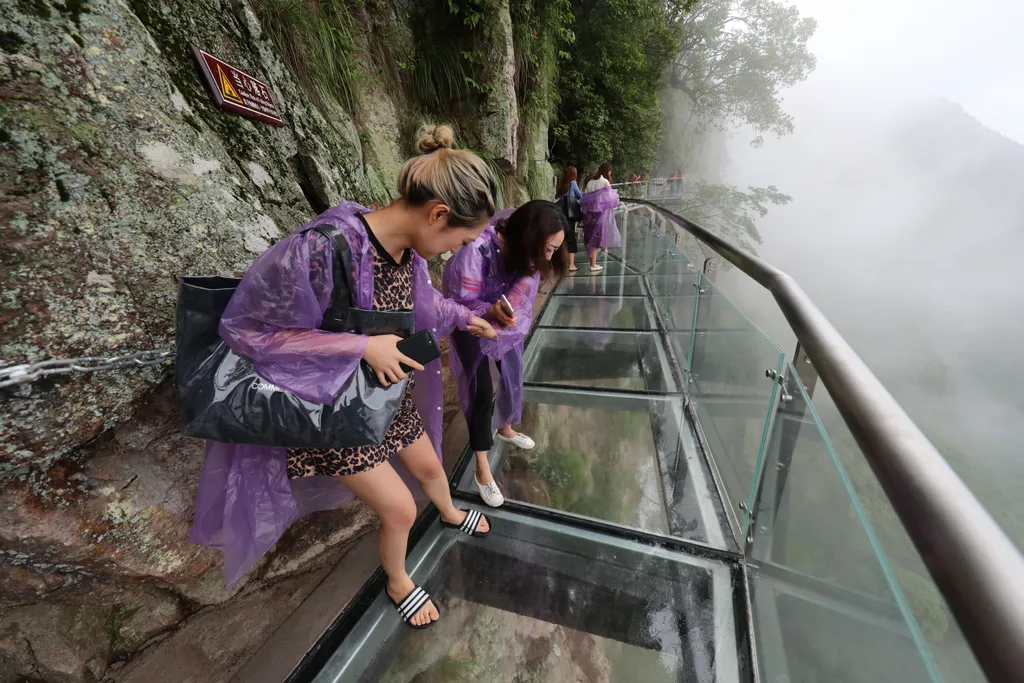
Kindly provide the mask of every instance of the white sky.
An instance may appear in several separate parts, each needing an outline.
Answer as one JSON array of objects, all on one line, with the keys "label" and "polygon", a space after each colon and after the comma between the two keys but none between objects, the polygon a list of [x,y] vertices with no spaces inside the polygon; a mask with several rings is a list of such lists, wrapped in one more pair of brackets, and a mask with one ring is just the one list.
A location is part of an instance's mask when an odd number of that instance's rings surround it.
[{"label": "white sky", "polygon": [[818,57],[818,68],[793,95],[815,97],[836,89],[855,89],[870,98],[942,97],[956,102],[990,128],[1024,144],[1024,0],[789,0],[804,15],[818,19],[818,28],[809,48]]}]

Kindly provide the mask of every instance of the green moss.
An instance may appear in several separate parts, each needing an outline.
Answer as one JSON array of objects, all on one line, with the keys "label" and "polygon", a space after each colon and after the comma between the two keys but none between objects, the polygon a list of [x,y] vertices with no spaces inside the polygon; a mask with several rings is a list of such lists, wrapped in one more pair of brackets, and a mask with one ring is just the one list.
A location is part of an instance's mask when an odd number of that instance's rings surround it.
[{"label": "green moss", "polygon": [[105,625],[105,631],[112,641],[117,638],[122,628],[124,621],[130,617],[135,610],[123,605],[119,605],[114,609]]}]

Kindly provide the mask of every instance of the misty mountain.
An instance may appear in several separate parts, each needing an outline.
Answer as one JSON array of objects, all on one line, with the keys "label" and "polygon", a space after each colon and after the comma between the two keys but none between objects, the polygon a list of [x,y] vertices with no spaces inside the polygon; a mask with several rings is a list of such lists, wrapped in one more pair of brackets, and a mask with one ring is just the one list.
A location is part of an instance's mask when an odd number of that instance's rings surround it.
[{"label": "misty mountain", "polygon": [[[1022,384],[1024,317],[1024,146],[987,128],[951,102],[895,103],[839,95],[828,102],[796,97],[786,103],[797,119],[796,133],[755,150],[740,143],[730,146],[729,181],[754,185],[774,184],[795,198],[790,205],[775,208],[757,224],[764,239],[760,255],[795,276],[864,359],[1019,542],[1024,536],[1024,507],[1014,492],[1024,480],[1024,436],[1017,425],[1024,424],[1024,388]],[[771,300],[731,276],[729,287],[786,352],[792,351],[793,340]]]}]

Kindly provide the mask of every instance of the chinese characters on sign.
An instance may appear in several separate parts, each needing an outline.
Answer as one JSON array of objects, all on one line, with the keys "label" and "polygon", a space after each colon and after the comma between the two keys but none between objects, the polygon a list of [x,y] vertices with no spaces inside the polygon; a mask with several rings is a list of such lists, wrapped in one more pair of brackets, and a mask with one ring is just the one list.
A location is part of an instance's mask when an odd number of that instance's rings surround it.
[{"label": "chinese characters on sign", "polygon": [[256,119],[275,126],[285,126],[272,100],[269,86],[264,82],[213,56],[193,44],[191,48],[213,97],[216,106],[240,115]]}]

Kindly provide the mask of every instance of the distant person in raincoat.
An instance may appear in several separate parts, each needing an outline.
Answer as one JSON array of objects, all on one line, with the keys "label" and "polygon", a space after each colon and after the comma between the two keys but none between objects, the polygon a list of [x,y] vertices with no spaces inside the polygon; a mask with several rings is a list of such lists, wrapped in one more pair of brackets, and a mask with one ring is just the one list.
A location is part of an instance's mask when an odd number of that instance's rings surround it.
[{"label": "distant person in raincoat", "polygon": [[621,238],[614,219],[614,209],[619,205],[619,197],[615,189],[611,187],[612,165],[606,161],[599,168],[598,172],[587,184],[581,204],[585,242],[589,257],[590,273],[600,272],[604,268],[596,263],[599,249],[615,248],[621,246]]},{"label": "distant person in raincoat", "polygon": [[[493,478],[487,456],[493,445],[493,432],[497,429],[497,438],[521,449],[534,449],[534,441],[511,426],[521,421],[522,413],[524,343],[532,324],[533,306],[542,278],[557,282],[566,276],[568,259],[564,242],[568,224],[561,208],[551,201],[533,200],[516,209],[498,212],[482,235],[451,258],[445,268],[442,289],[444,295],[465,306],[475,314],[500,325],[496,339],[479,339],[460,331],[453,331],[450,366],[458,384],[460,401],[469,427],[470,444],[476,455],[476,483],[484,501],[493,508],[502,505],[505,499]],[[500,374],[500,392],[495,406],[491,372],[491,360]],[[514,309],[507,310],[502,295]]]},{"label": "distant person in raincoat", "polygon": [[330,405],[362,362],[367,363],[384,385],[407,378],[399,364],[415,369],[399,410],[380,444],[356,448],[294,449],[209,442],[199,487],[191,541],[223,550],[226,579],[229,586],[250,569],[294,520],[312,511],[337,508],[358,497],[375,510],[381,520],[377,546],[387,579],[386,591],[405,623],[414,628],[430,627],[441,615],[427,594],[414,584],[405,568],[408,534],[417,513],[413,495],[421,489],[439,510],[442,524],[478,537],[487,534],[490,523],[478,513],[459,510],[453,504],[440,458],[442,405],[440,359],[423,366],[397,350],[398,335],[371,336],[328,332],[318,329],[333,297],[334,243],[313,228],[329,223],[342,231],[351,251],[350,287],[356,308],[378,310],[413,309],[416,331],[429,330],[442,337],[457,327],[475,335],[497,337],[493,327],[463,306],[441,297],[431,284],[425,260],[474,241],[485,228],[496,207],[496,181],[484,161],[468,151],[452,150],[452,130],[446,126],[426,126],[419,131],[417,145],[421,154],[405,162],[398,179],[399,200],[376,212],[346,201],[330,209],[266,251],[247,272],[221,318],[220,335],[232,351],[251,360],[262,377],[302,399]]}]

